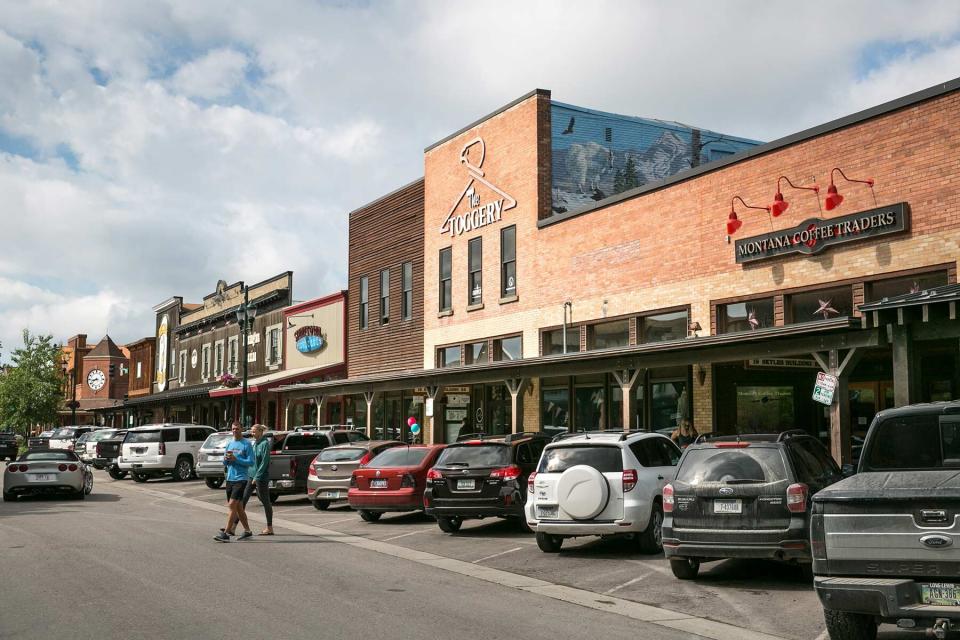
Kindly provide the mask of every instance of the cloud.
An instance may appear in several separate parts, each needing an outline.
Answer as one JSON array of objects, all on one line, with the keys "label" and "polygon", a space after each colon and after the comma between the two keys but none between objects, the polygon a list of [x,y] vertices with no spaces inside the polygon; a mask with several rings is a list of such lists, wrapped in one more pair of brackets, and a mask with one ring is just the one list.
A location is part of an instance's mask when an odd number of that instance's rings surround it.
[{"label": "cloud", "polygon": [[215,100],[230,95],[244,78],[244,72],[250,62],[244,54],[232,49],[218,49],[208,53],[202,57],[181,66],[170,80],[170,85],[173,90],[184,95],[209,100]]}]

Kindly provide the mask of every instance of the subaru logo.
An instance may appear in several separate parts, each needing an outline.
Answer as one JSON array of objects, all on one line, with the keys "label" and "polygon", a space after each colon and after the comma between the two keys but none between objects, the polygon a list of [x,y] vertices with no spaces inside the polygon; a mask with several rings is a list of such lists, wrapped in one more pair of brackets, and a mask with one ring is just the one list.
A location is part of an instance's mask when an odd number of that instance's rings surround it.
[{"label": "subaru logo", "polygon": [[724,496],[729,496],[734,494],[734,490],[732,488],[728,487],[723,487],[719,489],[719,495]]},{"label": "subaru logo", "polygon": [[938,534],[928,534],[920,538],[920,542],[929,547],[934,548],[938,548],[951,546],[953,543],[953,539],[949,536]]}]

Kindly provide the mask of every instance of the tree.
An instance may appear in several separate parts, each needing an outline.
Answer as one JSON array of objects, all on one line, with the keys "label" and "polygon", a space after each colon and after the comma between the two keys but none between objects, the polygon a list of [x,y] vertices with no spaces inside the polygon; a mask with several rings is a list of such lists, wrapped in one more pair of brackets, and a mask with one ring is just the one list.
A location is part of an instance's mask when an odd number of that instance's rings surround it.
[{"label": "tree", "polygon": [[632,156],[628,155],[623,169],[616,172],[614,182],[614,192],[619,193],[640,186],[637,174],[637,166],[635,161]]},{"label": "tree", "polygon": [[63,397],[62,393],[64,381],[63,373],[60,364],[61,346],[53,342],[52,335],[31,335],[26,328],[23,332],[23,347],[13,351],[10,358],[11,364],[0,377],[0,425],[13,428],[26,435],[34,425],[48,425],[54,423]]}]

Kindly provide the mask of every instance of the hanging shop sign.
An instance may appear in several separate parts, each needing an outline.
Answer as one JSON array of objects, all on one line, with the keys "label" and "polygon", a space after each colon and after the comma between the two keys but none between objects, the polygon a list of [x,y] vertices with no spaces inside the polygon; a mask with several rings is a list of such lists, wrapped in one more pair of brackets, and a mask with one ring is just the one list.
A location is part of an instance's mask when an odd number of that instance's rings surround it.
[{"label": "hanging shop sign", "polygon": [[[489,180],[481,168],[485,157],[485,144],[482,138],[478,137],[465,144],[460,155],[460,163],[466,168],[469,178],[461,193],[454,202],[440,229],[441,234],[448,233],[454,237],[500,221],[503,213],[517,206],[517,201]],[[477,185],[482,185],[493,194],[494,199],[484,202],[477,190]],[[464,200],[468,201],[466,211],[457,214],[458,209]]]},{"label": "hanging shop sign", "polygon": [[839,217],[825,219],[817,218],[809,219],[792,228],[735,241],[735,257],[738,264],[747,263],[797,253],[811,255],[816,254],[831,246],[910,231],[909,208],[905,202]]},{"label": "hanging shop sign", "polygon": [[320,326],[305,326],[297,330],[294,335],[297,350],[301,353],[308,354],[319,352],[326,346],[326,341]]},{"label": "hanging shop sign", "polygon": [[832,404],[838,381],[837,377],[820,371],[817,375],[817,380],[813,390],[813,394],[812,399],[817,402],[828,406]]},{"label": "hanging shop sign", "polygon": [[157,368],[155,376],[158,391],[164,391],[166,388],[167,379],[166,375],[167,371],[168,351],[168,315],[164,315],[160,323],[157,333]]}]

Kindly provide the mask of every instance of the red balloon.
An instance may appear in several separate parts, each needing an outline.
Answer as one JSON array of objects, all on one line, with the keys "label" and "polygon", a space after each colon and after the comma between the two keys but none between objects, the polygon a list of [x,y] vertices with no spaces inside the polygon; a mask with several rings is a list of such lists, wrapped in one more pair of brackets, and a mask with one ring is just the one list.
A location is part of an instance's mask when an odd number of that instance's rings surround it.
[{"label": "red balloon", "polygon": [[408,420],[408,426],[412,426],[415,422],[416,424],[416,418],[414,417],[409,417]]}]

